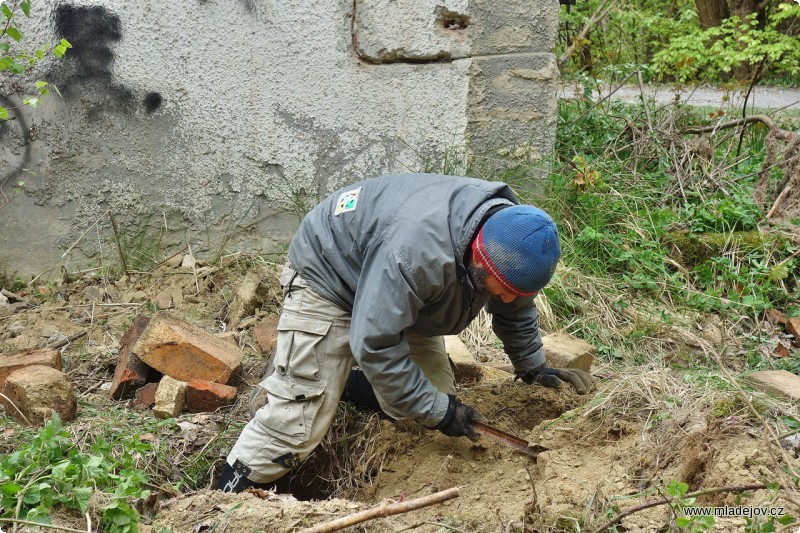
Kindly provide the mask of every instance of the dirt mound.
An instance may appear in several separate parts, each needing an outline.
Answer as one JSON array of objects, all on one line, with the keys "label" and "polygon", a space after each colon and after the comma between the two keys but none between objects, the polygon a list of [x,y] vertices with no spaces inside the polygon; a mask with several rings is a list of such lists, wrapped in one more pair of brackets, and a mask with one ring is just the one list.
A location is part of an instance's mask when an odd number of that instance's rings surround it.
[{"label": "dirt mound", "polygon": [[[452,515],[461,520],[483,520],[490,517],[494,528],[502,529],[511,521],[519,520],[534,497],[529,471],[535,466],[530,457],[485,437],[474,443],[465,438],[453,439],[409,422],[391,423],[386,421],[377,439],[377,447],[385,451],[385,461],[371,488],[358,495],[359,499],[381,500],[387,498],[394,500],[413,498],[455,486],[462,487],[459,498],[445,503],[442,508],[433,508],[415,513],[415,519],[429,518],[433,520]],[[506,384],[466,389],[459,394],[460,399],[484,415],[490,423],[509,433],[522,437],[542,421],[552,419],[580,402],[572,392],[561,393],[540,387],[533,387],[509,380]]]}]

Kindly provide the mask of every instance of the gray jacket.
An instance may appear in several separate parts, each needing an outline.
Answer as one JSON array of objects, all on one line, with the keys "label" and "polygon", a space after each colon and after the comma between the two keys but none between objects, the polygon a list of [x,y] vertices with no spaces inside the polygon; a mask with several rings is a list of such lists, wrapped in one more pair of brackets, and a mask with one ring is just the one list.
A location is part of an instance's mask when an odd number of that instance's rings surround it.
[{"label": "gray jacket", "polygon": [[544,358],[537,311],[532,298],[519,297],[507,305],[498,299],[476,294],[464,265],[465,254],[485,214],[494,206],[517,204],[516,197],[508,185],[471,178],[426,174],[382,176],[340,189],[314,208],[303,220],[289,248],[289,258],[300,276],[319,294],[352,313],[352,324],[349,337],[353,356],[373,386],[395,409],[429,427],[436,426],[446,414],[448,396],[438,391],[408,356],[407,331],[426,336],[455,334],[463,330],[485,305],[493,318],[492,324],[516,370],[525,371],[543,365]]}]

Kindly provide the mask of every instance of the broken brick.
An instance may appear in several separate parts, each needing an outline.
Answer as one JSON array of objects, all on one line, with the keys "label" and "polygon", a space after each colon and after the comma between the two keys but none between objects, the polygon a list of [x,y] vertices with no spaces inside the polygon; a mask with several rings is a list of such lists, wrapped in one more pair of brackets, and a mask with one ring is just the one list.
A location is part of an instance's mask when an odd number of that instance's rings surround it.
[{"label": "broken brick", "polygon": [[192,380],[187,382],[186,403],[186,410],[191,413],[206,412],[212,412],[233,402],[237,395],[238,391],[235,387],[203,380]]},{"label": "broken brick", "polygon": [[788,333],[794,336],[794,344],[800,344],[800,317],[788,318],[785,324],[786,330]]},{"label": "broken brick", "polygon": [[164,419],[178,416],[182,412],[185,405],[187,386],[185,382],[174,379],[167,375],[164,375],[158,385],[155,396],[155,404],[153,408],[153,412],[156,417]]},{"label": "broken brick", "polygon": [[277,330],[279,319],[279,317],[275,317],[259,322],[253,329],[253,334],[262,354],[272,355],[277,345],[278,330]]},{"label": "broken brick", "polygon": [[61,355],[59,350],[55,349],[34,349],[28,351],[6,356],[0,356],[0,390],[1,390],[8,376],[16,370],[30,366],[37,365],[50,367],[60,371],[62,367]]},{"label": "broken brick", "polygon": [[150,318],[139,314],[131,327],[123,336],[120,342],[119,353],[110,391],[111,397],[116,400],[130,398],[134,396],[136,390],[145,384],[150,370],[149,366],[133,353],[132,348],[149,323]]},{"label": "broken brick", "polygon": [[135,391],[134,400],[134,404],[146,407],[152,407],[155,403],[155,397],[158,387],[158,383],[151,382],[146,384]]},{"label": "broken brick", "polygon": [[195,326],[165,313],[154,316],[132,348],[132,352],[148,365],[161,373],[182,381],[199,379],[226,384],[234,373],[239,369],[244,355],[239,348]]}]

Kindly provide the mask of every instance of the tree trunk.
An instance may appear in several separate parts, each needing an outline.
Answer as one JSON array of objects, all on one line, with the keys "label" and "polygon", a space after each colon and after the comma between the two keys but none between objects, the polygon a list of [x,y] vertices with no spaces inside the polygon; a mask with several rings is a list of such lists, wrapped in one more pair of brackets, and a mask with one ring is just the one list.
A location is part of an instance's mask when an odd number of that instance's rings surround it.
[{"label": "tree trunk", "polygon": [[728,5],[726,0],[695,0],[695,3],[701,26],[701,28],[706,29],[710,27],[719,26],[723,20],[730,16]]}]

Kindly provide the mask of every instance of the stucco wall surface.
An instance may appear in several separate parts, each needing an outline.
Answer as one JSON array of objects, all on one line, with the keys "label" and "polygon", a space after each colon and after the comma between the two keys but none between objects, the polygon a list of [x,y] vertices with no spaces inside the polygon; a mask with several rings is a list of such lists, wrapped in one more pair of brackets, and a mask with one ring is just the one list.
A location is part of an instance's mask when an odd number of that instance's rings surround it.
[{"label": "stucco wall surface", "polygon": [[[22,108],[0,128],[0,181],[7,195],[22,180],[22,191],[0,209],[0,272],[35,275],[63,264],[70,269],[116,262],[107,211],[117,219],[126,247],[192,244],[194,253],[211,256],[238,250],[267,251],[287,242],[303,211],[341,185],[385,172],[421,169],[420,161],[474,136],[488,135],[494,114],[506,121],[492,137],[511,145],[552,124],[555,113],[555,69],[541,68],[551,57],[558,3],[536,0],[514,2],[504,25],[502,17],[487,23],[484,2],[367,1],[313,0],[298,3],[285,0],[67,1],[34,4],[31,19],[20,21],[27,49],[65,37],[74,44],[65,61],[44,61],[28,80],[45,79],[59,85],[64,99],[51,95],[36,109]],[[500,103],[482,85],[497,84],[507,70],[530,70],[531,57],[549,79],[522,77],[524,95],[547,93],[533,111]],[[20,79],[0,78],[0,105],[13,108],[19,101]],[[490,56],[504,49],[516,57],[512,65],[492,61]],[[537,155],[552,145],[551,133],[537,134]],[[364,56],[357,43],[371,43],[373,51]],[[481,56],[483,78],[476,77],[477,54]],[[520,11],[541,14],[519,20]],[[392,50],[392,57],[381,57],[381,50]],[[489,94],[489,103],[474,96]],[[494,107],[509,108],[498,115]]]}]

